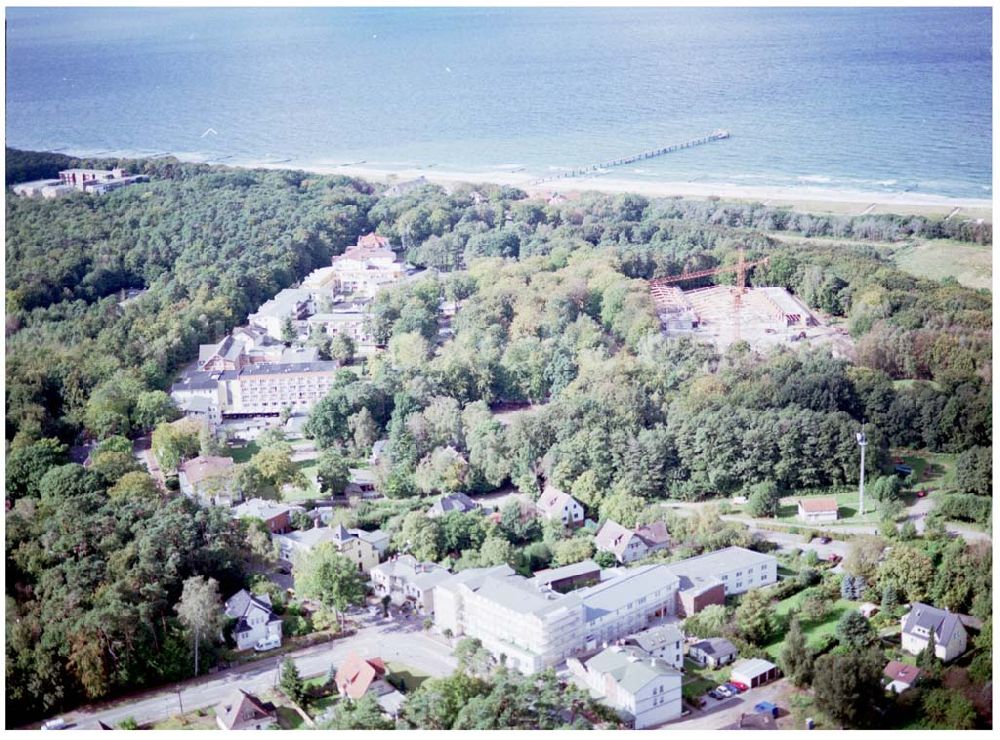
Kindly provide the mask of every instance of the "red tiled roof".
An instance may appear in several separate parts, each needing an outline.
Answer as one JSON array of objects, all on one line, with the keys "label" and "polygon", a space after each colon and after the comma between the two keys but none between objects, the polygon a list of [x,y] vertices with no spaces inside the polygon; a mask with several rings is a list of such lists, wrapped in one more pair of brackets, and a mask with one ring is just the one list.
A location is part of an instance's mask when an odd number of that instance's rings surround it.
[{"label": "red tiled roof", "polygon": [[886,666],[883,671],[884,675],[892,681],[899,681],[911,685],[915,682],[921,673],[920,669],[915,666],[892,660]]},{"label": "red tiled roof", "polygon": [[352,652],[338,670],[335,678],[335,682],[339,692],[353,699],[361,698],[375,681],[384,676],[386,672],[386,667],[382,659],[378,657],[366,660]]},{"label": "red tiled roof", "polygon": [[834,511],[835,513],[838,509],[838,505],[836,499],[831,497],[825,497],[821,498],[801,499],[797,502],[803,510],[809,513],[816,513]]}]

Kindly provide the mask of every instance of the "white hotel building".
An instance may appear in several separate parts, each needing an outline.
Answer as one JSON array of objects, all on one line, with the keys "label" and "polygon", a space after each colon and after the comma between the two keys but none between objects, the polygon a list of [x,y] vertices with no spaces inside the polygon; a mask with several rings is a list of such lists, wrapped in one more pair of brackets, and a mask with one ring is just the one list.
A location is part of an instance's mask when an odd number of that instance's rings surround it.
[{"label": "white hotel building", "polygon": [[592,649],[646,627],[651,618],[673,615],[679,579],[662,565],[650,565],[629,570],[603,583],[564,594],[536,586],[532,581],[517,575],[507,566],[462,571],[435,587],[435,623],[440,630],[448,629],[456,636],[466,635],[480,639],[485,647],[499,659],[502,654],[510,667],[529,674],[557,664],[583,650]]}]

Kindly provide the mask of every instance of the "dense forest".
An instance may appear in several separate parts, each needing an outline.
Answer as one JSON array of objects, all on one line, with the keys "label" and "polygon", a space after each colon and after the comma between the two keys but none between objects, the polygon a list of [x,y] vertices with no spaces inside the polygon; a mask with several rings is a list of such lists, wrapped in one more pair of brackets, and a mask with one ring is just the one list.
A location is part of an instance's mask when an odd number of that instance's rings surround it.
[{"label": "dense forest", "polygon": [[[8,723],[28,720],[73,703],[188,674],[175,608],[184,578],[198,573],[232,585],[244,578],[247,537],[222,513],[159,497],[145,473],[135,469],[121,441],[174,417],[164,393],[177,369],[196,358],[198,344],[218,339],[279,290],[292,285],[372,228],[390,238],[413,264],[432,268],[426,278],[381,291],[372,309],[371,329],[386,347],[357,373],[346,371],[310,417],[306,431],[331,455],[388,437],[388,452],[377,471],[384,493],[404,506],[424,495],[453,490],[488,492],[510,482],[534,496],[546,478],[576,495],[594,514],[634,523],[648,501],[663,498],[700,499],[769,485],[785,492],[857,482],[856,428],[868,422],[873,476],[894,446],[960,453],[964,471],[952,505],[960,518],[989,517],[991,426],[991,294],[904,274],[875,249],[830,241],[791,246],[772,238],[773,231],[865,241],[944,236],[989,244],[989,224],[896,216],[814,217],[769,207],[593,194],[552,206],[506,186],[460,186],[450,193],[432,185],[393,199],[361,180],[284,171],[249,171],[157,160],[88,163],[150,174],[151,181],[98,197],[81,194],[52,201],[7,197],[6,357],[7,641]],[[653,277],[733,262],[739,245],[771,262],[751,275],[755,284],[782,285],[828,316],[842,318],[857,346],[854,358],[803,345],[761,355],[738,343],[722,354],[710,346],[661,336],[645,280]],[[8,151],[7,182],[51,175],[63,158]],[[428,557],[479,549],[488,534],[463,532],[429,548]],[[85,439],[104,440],[90,469],[70,462],[69,448]],[[461,302],[449,340],[439,336],[438,305],[442,299]],[[413,540],[426,525],[401,514],[392,525]],[[501,527],[507,547],[531,539],[506,520]],[[502,420],[493,413],[498,403],[522,409]],[[146,291],[123,303],[127,287]],[[387,518],[361,511],[375,525]]]}]

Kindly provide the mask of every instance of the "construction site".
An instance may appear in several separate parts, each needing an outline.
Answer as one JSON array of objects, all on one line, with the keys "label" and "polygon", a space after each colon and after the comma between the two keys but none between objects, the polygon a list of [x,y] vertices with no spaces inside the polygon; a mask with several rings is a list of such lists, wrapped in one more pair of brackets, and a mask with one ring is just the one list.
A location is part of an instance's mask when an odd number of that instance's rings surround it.
[{"label": "construction site", "polygon": [[[671,276],[651,281],[650,290],[664,333],[670,336],[687,336],[712,343],[722,350],[741,339],[757,350],[802,342],[832,344],[835,354],[848,354],[853,344],[845,329],[827,325],[800,299],[782,287],[746,287],[747,270],[767,262],[767,258],[754,262],[746,262],[741,249],[737,264],[713,269]],[[736,272],[736,285],[715,285],[684,290],[677,284],[702,280],[729,272]]]}]

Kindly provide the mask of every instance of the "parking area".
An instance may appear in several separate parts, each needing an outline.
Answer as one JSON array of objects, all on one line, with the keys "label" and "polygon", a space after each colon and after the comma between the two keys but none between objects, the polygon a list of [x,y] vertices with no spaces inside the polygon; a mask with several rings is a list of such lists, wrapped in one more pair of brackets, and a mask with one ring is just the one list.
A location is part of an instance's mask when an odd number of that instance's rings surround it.
[{"label": "parking area", "polygon": [[787,715],[787,697],[792,688],[785,678],[729,697],[718,699],[707,697],[705,705],[699,709],[691,708],[689,703],[684,707],[691,710],[686,716],[660,726],[665,728],[700,729],[721,729],[740,720],[741,715],[754,713],[754,706],[762,702],[770,702],[782,708]]}]

